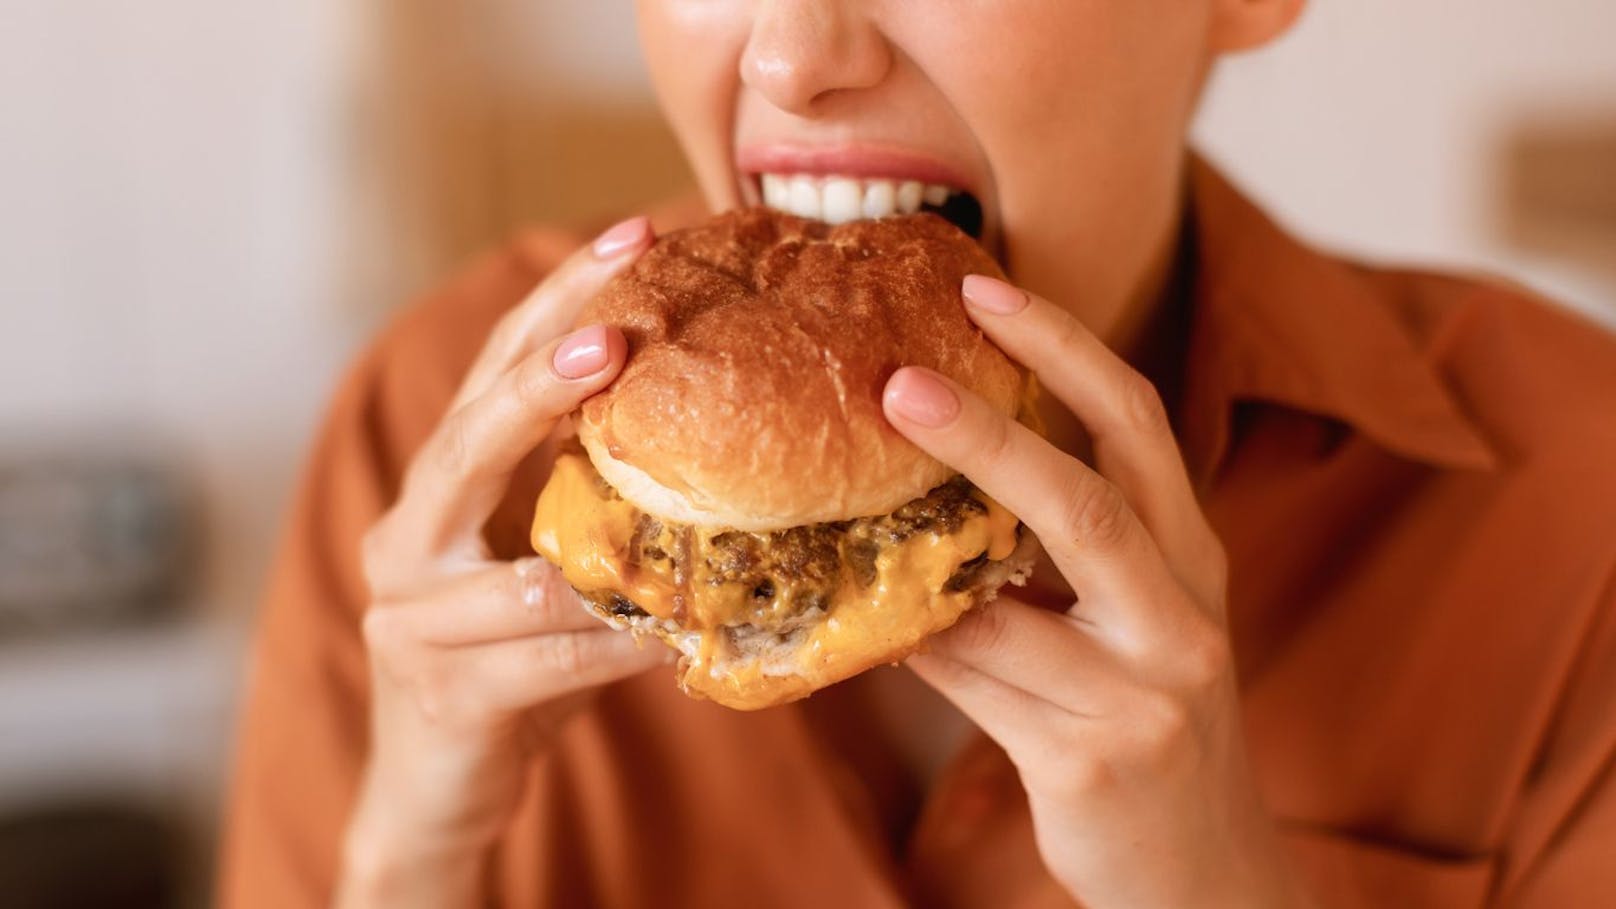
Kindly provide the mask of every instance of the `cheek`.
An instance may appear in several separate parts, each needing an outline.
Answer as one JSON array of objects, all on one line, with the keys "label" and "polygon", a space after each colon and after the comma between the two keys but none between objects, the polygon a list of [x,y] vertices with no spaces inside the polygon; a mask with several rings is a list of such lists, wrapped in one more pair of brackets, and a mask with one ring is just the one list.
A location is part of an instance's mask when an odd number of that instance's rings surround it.
[{"label": "cheek", "polygon": [[1143,145],[1177,145],[1187,125],[1204,56],[1204,18],[1190,14],[1204,5],[1182,0],[1025,0],[983,14],[977,28],[956,37],[974,50],[937,63],[953,70],[957,93],[982,142],[995,159],[1014,161],[1035,170],[1066,171],[1072,166],[1131,156]]},{"label": "cheek", "polygon": [[944,88],[968,122],[994,172],[1012,265],[1019,281],[1042,269],[1045,258],[1069,256],[1072,244],[1092,239],[1074,235],[1084,225],[1106,225],[1106,231],[1125,230],[1141,195],[1170,191],[1206,58],[1207,4],[1202,0],[1021,0],[995,4],[961,4],[970,13],[950,23],[952,45],[972,49],[930,62],[930,72],[947,74]]},{"label": "cheek", "polygon": [[748,0],[640,0],[637,4],[639,36],[643,55],[660,107],[674,132],[710,205],[717,210],[737,205],[732,179],[730,138],[739,84],[739,60],[749,32],[750,13]]}]

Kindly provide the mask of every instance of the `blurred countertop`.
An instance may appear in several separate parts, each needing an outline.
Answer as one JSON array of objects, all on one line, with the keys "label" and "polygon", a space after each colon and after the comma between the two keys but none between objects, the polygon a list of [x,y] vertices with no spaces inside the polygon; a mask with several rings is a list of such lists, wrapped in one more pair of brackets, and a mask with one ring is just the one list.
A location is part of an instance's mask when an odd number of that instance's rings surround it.
[{"label": "blurred countertop", "polygon": [[0,641],[0,811],[18,809],[56,799],[101,793],[212,814],[224,779],[247,630],[241,620],[204,617],[134,628]]}]

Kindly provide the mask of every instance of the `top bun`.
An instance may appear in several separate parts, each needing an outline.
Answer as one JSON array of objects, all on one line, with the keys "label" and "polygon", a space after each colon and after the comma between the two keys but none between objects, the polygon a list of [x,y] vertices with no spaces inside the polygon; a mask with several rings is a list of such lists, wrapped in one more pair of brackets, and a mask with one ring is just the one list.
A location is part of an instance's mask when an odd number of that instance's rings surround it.
[{"label": "top bun", "polygon": [[584,403],[578,426],[580,439],[603,478],[635,507],[669,521],[757,532],[888,513],[946,481],[954,472],[893,431],[882,413],[881,396],[887,378],[902,365],[928,366],[972,390],[1008,416],[1015,414],[1022,387],[1021,371],[968,320],[960,299],[961,281],[971,273],[1003,276],[995,261],[967,236],[941,217],[925,214],[831,225],[759,208],[725,213],[701,226],[665,235],[629,269],[615,277],[579,318],[618,326],[629,341],[628,363],[612,386]]}]

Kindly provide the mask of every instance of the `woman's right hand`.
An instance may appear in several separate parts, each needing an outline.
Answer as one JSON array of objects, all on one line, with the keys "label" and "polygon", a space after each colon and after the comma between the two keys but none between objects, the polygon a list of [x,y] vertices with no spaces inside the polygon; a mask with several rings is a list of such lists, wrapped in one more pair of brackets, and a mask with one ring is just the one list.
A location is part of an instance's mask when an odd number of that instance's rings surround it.
[{"label": "woman's right hand", "polygon": [[366,535],[362,563],[372,597],[363,628],[372,668],[370,754],[346,837],[339,906],[460,906],[478,901],[483,860],[518,804],[530,761],[552,741],[559,726],[595,688],[668,662],[673,652],[605,627],[588,614],[557,570],[539,558],[504,563],[492,559],[481,532],[518,466],[548,438],[559,420],[614,379],[627,356],[624,338],[614,329],[589,325],[561,338],[587,300],[650,245],[653,234],[646,218],[619,223],[565,262],[495,328],[444,417],[407,469],[399,500]]}]

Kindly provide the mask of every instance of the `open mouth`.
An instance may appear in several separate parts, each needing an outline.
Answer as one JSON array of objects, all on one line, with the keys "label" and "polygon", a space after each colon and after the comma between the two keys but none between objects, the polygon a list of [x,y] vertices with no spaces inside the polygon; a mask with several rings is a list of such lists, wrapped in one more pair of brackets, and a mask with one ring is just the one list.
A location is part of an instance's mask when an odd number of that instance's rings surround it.
[{"label": "open mouth", "polygon": [[943,184],[879,178],[865,178],[828,174],[782,173],[752,174],[759,197],[765,206],[799,216],[837,224],[865,218],[873,219],[925,211],[938,214],[978,241],[982,238],[984,219],[981,203],[968,191]]}]

